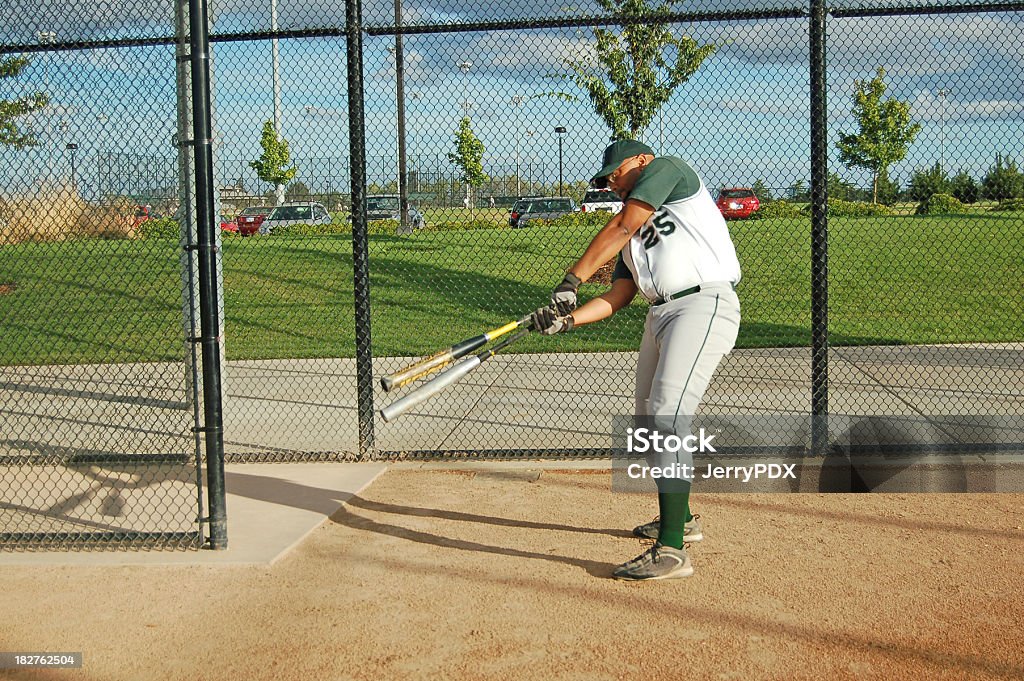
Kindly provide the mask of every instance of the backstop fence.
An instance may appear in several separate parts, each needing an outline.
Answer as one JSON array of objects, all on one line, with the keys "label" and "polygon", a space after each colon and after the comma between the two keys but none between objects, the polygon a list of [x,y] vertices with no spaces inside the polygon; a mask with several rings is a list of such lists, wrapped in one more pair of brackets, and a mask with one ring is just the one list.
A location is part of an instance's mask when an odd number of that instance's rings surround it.
[{"label": "backstop fence", "polygon": [[[736,349],[722,362],[698,416],[708,424],[745,423],[730,445],[823,453],[843,437],[848,418],[904,418],[925,425],[931,446],[1018,449],[1024,378],[1024,229],[1022,3],[741,2],[701,0],[661,7],[642,0],[601,0],[580,5],[422,2],[321,4],[281,0],[263,5],[129,2],[43,11],[15,0],[0,23],[0,189],[0,462],[0,548],[225,546],[223,462],[480,457],[594,457],[614,454],[612,421],[633,411],[634,371],[647,305],[638,300],[610,320],[554,337],[527,336],[463,380],[398,420],[384,422],[377,410],[405,392],[385,393],[377,380],[416,358],[514,319],[541,305],[611,213],[585,210],[518,228],[512,211],[520,197],[568,197],[578,209],[615,124],[645,140],[658,154],[685,158],[720,199],[744,272],[737,288],[744,316]],[[580,289],[583,299],[599,295],[610,280],[607,266]],[[728,198],[724,189],[758,196],[759,209]],[[295,203],[295,220],[267,212],[281,201]]]}]

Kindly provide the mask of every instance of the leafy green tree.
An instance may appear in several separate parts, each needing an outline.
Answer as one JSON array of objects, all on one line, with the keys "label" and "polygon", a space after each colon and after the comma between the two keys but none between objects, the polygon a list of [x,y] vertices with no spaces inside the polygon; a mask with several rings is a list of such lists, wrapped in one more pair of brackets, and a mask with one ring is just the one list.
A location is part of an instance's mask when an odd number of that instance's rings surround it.
[{"label": "leafy green tree", "polygon": [[972,176],[962,169],[950,182],[950,193],[963,204],[972,204],[978,201],[980,193],[980,189],[977,183]]},{"label": "leafy green tree", "polygon": [[794,202],[806,202],[810,201],[810,191],[804,180],[795,180],[789,189],[790,200]]},{"label": "leafy green tree", "polygon": [[653,6],[646,0],[596,0],[598,5],[613,18],[632,22],[615,29],[594,28],[596,62],[588,58],[569,59],[564,62],[571,72],[565,77],[587,94],[595,111],[607,125],[614,140],[626,138],[639,139],[677,88],[687,81],[716,49],[714,44],[701,45],[687,35],[674,36],[666,23],[658,20],[670,14],[671,8],[680,0],[664,0]]},{"label": "leafy green tree", "polygon": [[272,121],[266,120],[263,126],[260,143],[263,152],[259,159],[249,164],[256,172],[260,180],[273,184],[275,188],[275,204],[279,205],[284,202],[285,192],[285,185],[293,179],[297,172],[297,168],[293,165],[289,166],[290,160],[290,152],[288,143],[284,138],[277,135]]},{"label": "leafy green tree", "polygon": [[827,188],[828,198],[849,201],[853,200],[857,188],[852,184],[842,179],[837,173],[828,172]]},{"label": "leafy green tree", "polygon": [[[0,146],[18,149],[34,146],[37,142],[34,134],[23,129],[19,124],[18,119],[46,107],[50,101],[48,95],[40,92],[35,92],[24,97],[8,100],[0,100]],[[29,59],[22,57],[0,57],[0,80],[16,77],[30,64]]]},{"label": "leafy green tree", "polygon": [[312,193],[309,187],[302,181],[296,181],[291,183],[286,187],[285,194],[287,201],[307,201],[311,200]]},{"label": "leafy green tree", "polygon": [[1001,201],[1007,199],[1024,196],[1024,177],[1019,170],[1015,162],[1011,159],[1005,159],[1001,154],[997,154],[995,163],[984,176],[982,183],[987,198]]},{"label": "leafy green tree", "polygon": [[929,170],[917,170],[911,177],[908,187],[908,193],[914,201],[925,201],[935,194],[950,194],[950,182],[940,163],[936,162]]},{"label": "leafy green tree", "polygon": [[480,187],[488,178],[483,171],[482,160],[485,149],[484,144],[474,135],[469,117],[463,117],[454,138],[456,149],[454,153],[448,154],[448,160],[458,168],[461,174],[461,178],[466,186],[465,202],[467,206],[473,206],[472,193],[472,188]]},{"label": "leafy green tree", "polygon": [[853,96],[854,105],[852,111],[858,122],[859,130],[858,134],[842,134],[837,145],[842,161],[850,167],[858,167],[872,172],[872,203],[878,203],[878,176],[893,164],[904,159],[911,144],[921,130],[921,126],[910,121],[910,104],[893,99],[883,100],[887,87],[884,81],[885,69],[877,68],[876,77],[869,81],[856,80]]},{"label": "leafy green tree", "polygon": [[772,201],[773,199],[772,193],[762,180],[758,179],[752,186],[752,190],[760,203],[767,203]]},{"label": "leafy green tree", "polygon": [[888,173],[888,168],[879,173],[876,183],[877,189],[877,199],[878,203],[889,206],[897,202],[900,198],[901,188],[898,178],[894,180],[890,180]]}]

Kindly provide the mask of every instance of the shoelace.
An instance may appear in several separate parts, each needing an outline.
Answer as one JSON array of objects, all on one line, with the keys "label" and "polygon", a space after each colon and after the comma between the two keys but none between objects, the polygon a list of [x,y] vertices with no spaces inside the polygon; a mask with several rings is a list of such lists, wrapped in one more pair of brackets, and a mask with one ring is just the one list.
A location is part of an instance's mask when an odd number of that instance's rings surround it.
[{"label": "shoelace", "polygon": [[651,553],[653,562],[659,562],[660,558],[659,545],[656,539],[644,538],[639,540],[640,544],[644,547],[641,556],[647,553]]}]

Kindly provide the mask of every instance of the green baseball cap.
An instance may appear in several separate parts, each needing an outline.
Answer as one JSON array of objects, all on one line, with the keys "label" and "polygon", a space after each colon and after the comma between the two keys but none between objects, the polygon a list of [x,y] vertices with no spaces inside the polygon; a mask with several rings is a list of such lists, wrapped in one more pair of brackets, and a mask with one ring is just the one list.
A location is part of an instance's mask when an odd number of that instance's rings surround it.
[{"label": "green baseball cap", "polygon": [[604,151],[601,170],[591,179],[591,184],[596,188],[605,188],[607,184],[606,178],[620,166],[627,159],[641,154],[654,155],[653,150],[644,143],[628,139],[623,139],[610,144]]}]

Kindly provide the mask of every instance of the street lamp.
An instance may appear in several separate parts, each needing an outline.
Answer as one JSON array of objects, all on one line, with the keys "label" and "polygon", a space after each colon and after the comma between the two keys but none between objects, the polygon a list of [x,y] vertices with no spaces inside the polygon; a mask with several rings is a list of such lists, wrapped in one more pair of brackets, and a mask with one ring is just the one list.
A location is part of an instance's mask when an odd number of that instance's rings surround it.
[{"label": "street lamp", "polygon": [[516,151],[515,162],[516,184],[516,193],[517,199],[522,193],[521,189],[520,168],[520,157],[521,135],[520,136],[521,124],[520,107],[527,99],[521,95],[517,95],[512,98],[512,103],[516,108],[517,115],[516,128]]},{"label": "street lamp", "polygon": [[[47,162],[47,182],[52,181],[53,171],[53,141],[52,118],[49,103],[46,108],[46,144],[48,161]],[[52,31],[36,31],[36,38],[39,45],[54,45],[56,41],[56,33]],[[50,58],[49,54],[44,62],[44,87],[47,97],[50,97],[49,66]]]},{"label": "street lamp", "polygon": [[[395,59],[396,75],[397,127],[398,180],[400,231],[406,232],[409,223],[406,153],[405,106],[404,81],[404,62],[402,37],[400,33],[395,33],[395,46],[387,48]],[[395,1],[396,24],[401,25],[401,13],[399,0]]]},{"label": "street lamp", "polygon": [[80,146],[76,143],[66,143],[66,150],[70,151],[71,173],[71,181],[72,189],[77,189],[75,156],[75,152]]},{"label": "street lamp", "polygon": [[566,128],[563,126],[557,126],[554,130],[558,137],[559,165],[559,197],[563,197],[563,136],[566,132]]},{"label": "street lamp", "polygon": [[941,88],[937,90],[937,94],[940,100],[940,167],[944,172],[945,168],[944,158],[945,138],[945,133],[944,128],[945,124],[946,104],[946,98],[950,93],[949,88]]},{"label": "street lamp", "polygon": [[[277,0],[271,0],[272,60],[273,115],[276,140],[279,144],[281,140],[281,93],[279,71],[279,52],[277,35],[278,21]],[[284,185],[275,185],[275,205],[280,205],[284,200]]]},{"label": "street lamp", "polygon": [[[469,117],[469,113],[472,107],[472,103],[468,99],[468,81],[466,81],[464,89],[464,100],[462,105],[466,117]],[[472,62],[465,60],[456,63],[458,67],[465,77],[469,72],[472,67]]]}]

